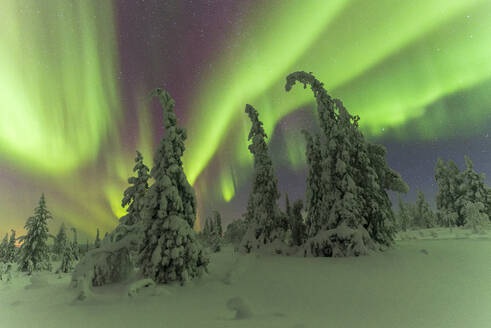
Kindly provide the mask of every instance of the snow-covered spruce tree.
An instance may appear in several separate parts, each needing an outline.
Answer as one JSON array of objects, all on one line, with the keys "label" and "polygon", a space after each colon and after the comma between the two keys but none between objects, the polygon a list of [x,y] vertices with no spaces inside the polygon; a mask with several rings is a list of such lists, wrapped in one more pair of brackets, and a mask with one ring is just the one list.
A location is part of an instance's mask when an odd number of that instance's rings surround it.
[{"label": "snow-covered spruce tree", "polygon": [[120,219],[121,223],[129,226],[141,221],[141,214],[143,210],[145,195],[148,189],[149,169],[143,162],[143,157],[140,152],[136,151],[137,155],[135,159],[135,165],[132,172],[137,172],[137,176],[128,178],[128,183],[132,185],[124,191],[124,197],[122,201],[122,207],[129,205],[127,209],[128,214]]},{"label": "snow-covered spruce tree", "polygon": [[406,204],[402,201],[400,194],[398,196],[398,209],[397,216],[398,226],[401,231],[406,231],[413,225],[412,222],[412,218],[411,214],[410,214]]},{"label": "snow-covered spruce tree", "polygon": [[487,213],[490,220],[491,220],[491,187],[489,186],[487,186],[486,189],[486,203]]},{"label": "snow-covered spruce tree", "polygon": [[7,262],[5,258],[6,253],[8,244],[8,233],[6,233],[1,243],[0,244],[0,262]]},{"label": "snow-covered spruce tree", "polygon": [[16,239],[16,231],[12,229],[11,228],[11,232],[8,244],[5,252],[5,256],[4,258],[7,263],[11,262],[15,262],[17,254]]},{"label": "snow-covered spruce tree", "polygon": [[34,271],[47,270],[51,270],[51,264],[49,260],[49,249],[47,244],[48,234],[48,230],[47,221],[53,218],[47,207],[44,195],[42,193],[38,207],[36,207],[34,215],[28,219],[24,227],[27,231],[21,250],[19,258],[19,270],[25,272],[31,273]]},{"label": "snow-covered spruce tree", "polygon": [[247,230],[247,226],[245,220],[240,218],[235,220],[234,220],[230,223],[227,226],[224,237],[225,241],[232,244],[236,247],[238,247],[243,237]]},{"label": "snow-covered spruce tree", "polygon": [[278,206],[277,202],[280,196],[277,185],[277,178],[275,177],[272,162],[269,153],[266,141],[267,136],[264,130],[257,111],[251,105],[247,104],[245,110],[251,120],[252,126],[248,138],[252,142],[248,147],[254,158],[254,173],[252,189],[249,195],[247,210],[245,217],[248,227],[248,231],[244,237],[241,248],[247,252],[259,248],[276,240],[283,241],[287,227],[284,223],[285,219]]},{"label": "snow-covered spruce tree", "polygon": [[201,242],[208,247],[214,252],[220,252],[223,241],[222,231],[220,231],[221,223],[221,218],[219,212],[215,211],[212,217],[207,217],[205,220],[205,225],[203,231],[199,234]]},{"label": "snow-covered spruce tree", "polygon": [[478,203],[482,205],[482,207],[479,211],[487,215],[489,210],[487,207],[487,199],[488,193],[485,183],[484,185],[485,176],[484,174],[480,174],[476,172],[473,166],[473,163],[468,156],[465,156],[466,168],[462,173],[463,178],[464,182],[464,186],[462,190],[465,200],[472,203]]},{"label": "snow-covered spruce tree", "polygon": [[214,212],[214,217],[215,225],[217,233],[220,237],[223,237],[223,229],[222,225],[221,214],[217,211]]},{"label": "snow-covered spruce tree", "polygon": [[292,209],[289,200],[288,193],[285,193],[285,213],[289,221],[292,216]]},{"label": "snow-covered spruce tree", "polygon": [[74,251],[72,248],[72,244],[68,243],[67,243],[63,249],[62,253],[61,262],[59,269],[56,271],[59,272],[68,273],[72,271],[74,267],[74,263],[76,260]]},{"label": "snow-covered spruce tree", "polygon": [[74,257],[76,261],[80,260],[80,247],[78,243],[77,232],[76,228],[72,227],[71,229],[74,235],[74,238],[70,246],[71,246],[72,252]]},{"label": "snow-covered spruce tree", "polygon": [[307,236],[306,230],[306,226],[302,216],[303,202],[301,199],[297,199],[293,204],[291,211],[291,220],[290,222],[292,234],[292,241],[294,246],[300,246],[304,243]]},{"label": "snow-covered spruce tree", "polygon": [[465,188],[464,173],[460,171],[458,167],[453,160],[449,160],[447,163],[447,172],[448,178],[450,182],[450,192],[452,193],[454,201],[454,207],[458,213],[457,222],[457,226],[463,226],[465,223],[465,217],[464,208],[466,200],[465,193]]},{"label": "snow-covered spruce tree", "polygon": [[62,223],[58,232],[54,240],[53,250],[55,254],[60,260],[63,255],[64,249],[67,247],[68,241],[64,223]]},{"label": "snow-covered spruce tree", "polygon": [[325,191],[321,180],[322,172],[322,159],[320,145],[320,136],[316,134],[313,138],[308,131],[302,130],[306,140],[306,146],[307,174],[306,205],[307,214],[306,221],[306,231],[308,236],[315,236],[321,228],[322,224],[321,215],[322,211],[321,207],[322,203],[322,197],[328,191]]},{"label": "snow-covered spruce tree", "polygon": [[204,241],[207,246],[210,247],[213,252],[219,252],[223,243],[223,233],[221,225],[221,217],[219,211],[214,211],[213,216],[206,219],[205,229],[206,231],[204,234]]},{"label": "snow-covered spruce tree", "polygon": [[99,228],[97,228],[96,236],[94,244],[95,248],[99,248],[101,247],[101,243],[100,236]]},{"label": "snow-covered spruce tree", "polygon": [[[438,158],[435,168],[435,179],[437,183],[438,189],[436,197],[436,201],[438,225],[443,226],[447,226],[453,221],[456,223],[459,213],[456,203],[457,198],[459,195],[455,192],[458,190],[458,186],[453,186],[452,183],[455,182],[455,177],[451,176],[450,167],[441,160],[441,158]],[[461,175],[457,168],[454,164],[454,169],[456,168],[458,172],[451,172],[454,174]]]},{"label": "snow-covered spruce tree", "polygon": [[487,215],[484,210],[485,210],[484,204],[478,202],[474,203],[466,200],[464,207],[464,212],[466,220],[465,228],[471,228],[473,233],[482,233],[484,226],[489,220]]},{"label": "snow-covered spruce tree", "polygon": [[[340,256],[366,254],[369,248],[392,245],[395,229],[395,219],[386,189],[406,192],[408,188],[397,173],[387,167],[385,160],[385,149],[381,146],[367,143],[358,128],[359,117],[350,115],[340,100],[331,98],[318,80],[312,74],[304,72],[295,72],[288,76],[285,88],[288,92],[297,81],[310,86],[317,101],[320,125],[323,135],[320,141],[321,166],[320,187],[322,196],[319,214],[312,218],[309,194],[312,187],[308,178],[307,196],[308,226],[309,236],[306,247],[306,254],[330,256]],[[316,222],[320,230],[312,229],[312,222]],[[307,140],[307,159],[309,159],[309,140]]]},{"label": "snow-covered spruce tree", "polygon": [[184,282],[200,276],[207,268],[209,260],[203,251],[201,246],[197,241],[195,232],[193,228],[196,217],[196,201],[194,191],[190,185],[183,170],[181,158],[185,149],[184,142],[187,136],[185,129],[177,126],[177,119],[174,113],[174,101],[168,93],[161,89],[155,89],[151,96],[157,96],[163,108],[163,118],[165,133],[154,157],[154,164],[150,174],[155,181],[147,191],[142,218],[144,226],[144,238],[140,251],[139,263],[144,277],[153,279],[156,283],[166,283],[174,281]]},{"label": "snow-covered spruce tree", "polygon": [[[382,146],[366,142],[368,148],[355,152],[353,157],[357,158],[355,165],[361,174],[357,175],[357,182],[361,185],[362,197],[365,201],[365,209],[367,224],[365,227],[374,241],[385,247],[390,246],[393,242],[393,237],[396,231],[395,213],[392,210],[392,204],[387,193],[387,189],[393,191],[400,193],[408,193],[409,187],[397,172],[388,167],[385,157],[387,150]],[[362,143],[363,136],[357,129],[357,135]],[[366,154],[369,160],[364,160]],[[373,171],[368,168],[373,166]]]},{"label": "snow-covered spruce tree", "polygon": [[418,190],[416,203],[415,206],[416,212],[414,218],[414,226],[420,228],[429,228],[434,227],[435,223],[435,216],[428,203],[425,198],[424,193],[420,190]]}]

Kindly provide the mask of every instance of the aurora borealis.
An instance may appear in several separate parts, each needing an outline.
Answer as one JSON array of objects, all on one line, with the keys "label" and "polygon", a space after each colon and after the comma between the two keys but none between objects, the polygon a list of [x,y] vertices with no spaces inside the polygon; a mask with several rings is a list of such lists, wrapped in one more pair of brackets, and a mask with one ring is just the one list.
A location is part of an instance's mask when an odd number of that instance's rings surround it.
[{"label": "aurora borealis", "polygon": [[148,93],[155,87],[165,87],[176,101],[176,116],[188,131],[184,169],[197,194],[200,218],[215,209],[222,210],[225,224],[244,212],[253,164],[247,148],[247,137],[250,122],[244,112],[245,103],[250,103],[258,110],[270,140],[273,160],[282,192],[288,191],[291,200],[304,195],[304,144],[301,128],[315,129],[315,99],[299,87],[286,94],[283,87],[286,74],[298,70],[312,71],[332,95],[342,99],[350,113],[361,115],[360,125],[368,139],[388,146],[388,164],[401,173],[412,189],[409,199],[419,187],[432,199],[436,191],[433,180],[433,167],[437,157],[454,160],[462,167],[464,154],[469,154],[478,171],[491,175],[491,11],[491,2],[487,0],[365,1],[360,0],[258,1],[65,1],[3,0],[0,15],[0,142],[0,235],[13,228],[22,234],[24,222],[30,216],[43,190],[55,220],[49,225],[56,228],[62,221],[81,230],[81,242],[87,236],[94,237],[97,226],[103,231],[111,230],[124,210],[119,206],[132,168],[136,149],[143,153],[145,164],[151,167],[153,152],[163,132],[160,107],[148,100]]}]

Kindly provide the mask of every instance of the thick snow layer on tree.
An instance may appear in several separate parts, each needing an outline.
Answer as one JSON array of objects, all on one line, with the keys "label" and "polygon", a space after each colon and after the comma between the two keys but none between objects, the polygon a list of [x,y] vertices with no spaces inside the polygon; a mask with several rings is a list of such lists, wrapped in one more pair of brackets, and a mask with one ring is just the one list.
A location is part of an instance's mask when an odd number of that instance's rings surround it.
[{"label": "thick snow layer on tree", "polygon": [[[240,254],[227,245],[221,252],[212,254],[208,268],[210,273],[183,286],[176,284],[143,287],[132,297],[128,296],[128,288],[133,281],[92,288],[92,297],[84,301],[74,301],[78,292],[70,287],[71,275],[46,272],[35,273],[34,281],[26,273],[15,271],[11,281],[0,281],[0,327],[71,328],[87,327],[102,328],[139,327],[264,328],[322,328],[326,327],[347,328],[355,327],[374,328],[486,328],[491,321],[491,256],[491,228],[488,224],[485,235],[473,234],[471,230],[463,228],[437,228],[405,231],[413,238],[403,241],[399,233],[393,248],[366,256],[333,258],[293,256],[278,256],[263,254]],[[250,316],[238,321],[238,310],[249,310]]]},{"label": "thick snow layer on tree", "polygon": [[83,300],[91,295],[92,286],[99,286],[124,280],[129,277],[133,270],[133,264],[130,257],[131,251],[138,247],[139,240],[141,237],[140,225],[126,226],[121,225],[114,230],[103,243],[100,248],[96,248],[88,252],[85,256],[77,265],[72,275],[71,287],[76,288],[79,292],[77,298]]}]

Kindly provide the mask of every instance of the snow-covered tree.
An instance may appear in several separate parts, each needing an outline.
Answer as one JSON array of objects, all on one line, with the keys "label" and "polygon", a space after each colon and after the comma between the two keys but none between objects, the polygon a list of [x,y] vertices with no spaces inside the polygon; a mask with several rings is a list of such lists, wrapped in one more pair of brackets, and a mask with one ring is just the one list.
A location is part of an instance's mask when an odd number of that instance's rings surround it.
[{"label": "snow-covered tree", "polygon": [[221,216],[218,211],[214,211],[213,216],[206,219],[205,228],[203,232],[204,243],[208,246],[215,252],[219,252],[223,243],[223,231],[221,223]]},{"label": "snow-covered tree", "polygon": [[[307,224],[309,236],[306,245],[306,254],[329,256],[342,256],[366,254],[369,249],[392,245],[395,229],[395,219],[386,190],[407,192],[408,187],[397,173],[388,167],[385,160],[385,149],[381,146],[368,143],[364,138],[358,127],[359,116],[351,116],[340,100],[331,98],[318,80],[311,73],[301,72],[294,72],[287,77],[285,88],[288,92],[297,81],[310,86],[316,99],[322,136],[318,140],[319,146],[315,147],[315,140],[306,133],[307,141],[307,161],[309,165],[309,171],[307,179]],[[321,199],[312,201],[315,196],[321,197]]]},{"label": "snow-covered tree", "polygon": [[221,218],[221,214],[217,211],[215,211],[214,214],[214,218],[216,230],[217,234],[221,237],[219,238],[223,237],[223,230]]},{"label": "snow-covered tree", "polygon": [[19,270],[30,273],[34,271],[45,270],[51,270],[51,264],[49,260],[49,249],[47,244],[48,234],[48,230],[47,221],[53,218],[47,207],[44,194],[41,195],[38,206],[35,210],[34,216],[30,217],[24,226],[27,231],[20,253],[19,260]]},{"label": "snow-covered tree", "polygon": [[390,246],[393,242],[393,237],[396,231],[396,224],[395,215],[392,209],[392,204],[387,193],[387,189],[393,191],[400,193],[408,193],[409,187],[399,174],[389,167],[385,158],[387,151],[383,146],[364,141],[362,134],[356,128],[357,143],[359,146],[355,148],[355,152],[351,155],[356,159],[354,165],[361,174],[356,174],[358,183],[362,191],[362,199],[364,199],[364,208],[363,212],[367,222],[365,226],[371,237],[376,243],[385,247]]},{"label": "snow-covered tree", "polygon": [[99,228],[97,228],[96,237],[94,244],[95,248],[100,248],[101,244],[100,235]]},{"label": "snow-covered tree", "polygon": [[[465,185],[463,172],[461,172],[453,160],[449,160],[446,164],[439,158],[435,167],[435,177],[438,187],[438,192],[436,198],[436,205],[439,213],[438,216],[440,219],[445,217],[448,222],[448,215],[452,218],[457,217],[456,222],[457,225],[461,226],[465,223],[464,204],[466,199],[465,194]],[[441,221],[439,224],[443,224]]]},{"label": "snow-covered tree", "polygon": [[143,210],[145,193],[148,189],[149,169],[143,162],[143,157],[140,152],[137,151],[137,155],[135,159],[135,165],[132,172],[137,172],[137,176],[128,178],[128,183],[132,185],[126,189],[124,193],[124,197],[122,201],[122,207],[129,205],[127,209],[127,214],[119,220],[124,224],[129,225],[135,224],[137,222],[141,221],[141,214]]},{"label": "snow-covered tree", "polygon": [[307,215],[306,220],[306,228],[308,236],[313,236],[321,229],[322,197],[327,191],[323,189],[325,187],[321,181],[322,171],[322,161],[320,141],[320,136],[316,134],[313,138],[310,133],[304,130],[303,131],[306,141],[306,145],[307,175],[306,204]]},{"label": "snow-covered tree", "polygon": [[407,204],[404,203],[401,198],[400,193],[398,196],[398,207],[397,218],[399,229],[402,231],[406,231],[413,225],[412,222],[412,218],[411,214],[408,209]]},{"label": "snow-covered tree", "polygon": [[181,158],[185,149],[184,142],[187,136],[184,128],[177,126],[177,119],[174,112],[174,101],[168,93],[161,89],[156,89],[151,95],[158,97],[159,101],[163,108],[163,117],[165,133],[154,157],[154,164],[150,174],[155,181],[146,193],[142,219],[144,226],[144,238],[141,246],[139,260],[140,267],[144,276],[152,279],[158,283],[166,283],[174,281],[184,282],[193,278],[198,277],[206,270],[209,260],[197,240],[195,231],[193,229],[196,218],[196,200],[193,188],[189,183],[183,170]]},{"label": "snow-covered tree", "polygon": [[430,228],[434,226],[436,220],[435,215],[431,209],[430,206],[426,200],[424,194],[421,190],[418,190],[416,203],[415,208],[416,212],[413,221],[415,227],[421,228]]},{"label": "snow-covered tree", "polygon": [[64,250],[67,246],[68,244],[68,240],[65,228],[65,224],[63,223],[62,223],[58,232],[54,240],[53,252],[58,256],[56,257],[60,258],[63,256]]},{"label": "snow-covered tree", "polygon": [[[484,185],[485,176],[484,174],[480,174],[476,172],[473,166],[473,163],[468,156],[465,156],[466,168],[462,173],[463,181],[463,186],[462,191],[466,202],[477,203],[481,204],[483,207],[480,211],[487,215],[489,210],[487,207],[487,201],[488,193],[485,183]],[[465,204],[464,207],[469,205]]]},{"label": "snow-covered tree", "polygon": [[227,226],[224,237],[225,241],[234,245],[234,246],[238,246],[246,232],[247,228],[247,225],[244,219],[238,219],[234,220],[230,223]]},{"label": "snow-covered tree", "polygon": [[289,199],[288,194],[289,193],[285,193],[285,213],[288,219],[292,217],[292,210]]},{"label": "snow-covered tree", "polygon": [[466,221],[465,227],[472,229],[473,233],[482,233],[484,225],[488,222],[488,218],[487,213],[485,213],[485,205],[479,202],[474,203],[467,200],[464,206],[464,210]]},{"label": "snow-covered tree", "polygon": [[491,187],[489,186],[486,187],[487,192],[486,201],[486,207],[488,216],[491,221]]},{"label": "snow-covered tree", "polygon": [[0,245],[0,262],[7,262],[5,259],[5,255],[7,250],[8,242],[8,233],[6,233]]},{"label": "snow-covered tree", "polygon": [[284,218],[278,206],[277,202],[280,196],[277,185],[277,179],[274,172],[266,141],[267,136],[263,128],[263,124],[259,119],[259,114],[251,105],[247,104],[245,110],[251,120],[252,126],[248,138],[252,142],[248,147],[254,158],[254,172],[252,188],[249,197],[245,216],[248,226],[251,231],[243,241],[243,249],[249,252],[254,244],[257,247],[270,243],[276,239],[283,239],[287,228],[284,224]]},{"label": "snow-covered tree", "polygon": [[300,246],[304,243],[307,236],[306,230],[306,226],[302,215],[303,203],[302,199],[297,199],[293,204],[291,211],[290,223],[291,227],[292,239],[293,245]]},{"label": "snow-covered tree", "polygon": [[72,227],[71,229],[74,235],[74,238],[71,244],[71,249],[74,257],[77,262],[80,258],[80,247],[78,243],[77,232],[76,228]]},{"label": "snow-covered tree", "polygon": [[7,247],[5,253],[5,262],[14,262],[16,258],[17,253],[16,240],[16,231],[12,229],[11,228],[11,233]]},{"label": "snow-covered tree", "polygon": [[57,271],[59,272],[68,273],[72,271],[74,267],[74,262],[76,261],[75,254],[75,253],[72,247],[72,244],[67,243],[63,249],[60,267]]},{"label": "snow-covered tree", "polygon": [[458,215],[456,212],[450,212],[446,211],[448,210],[438,211],[437,216],[438,223],[440,226],[447,227],[452,227],[456,226]]}]

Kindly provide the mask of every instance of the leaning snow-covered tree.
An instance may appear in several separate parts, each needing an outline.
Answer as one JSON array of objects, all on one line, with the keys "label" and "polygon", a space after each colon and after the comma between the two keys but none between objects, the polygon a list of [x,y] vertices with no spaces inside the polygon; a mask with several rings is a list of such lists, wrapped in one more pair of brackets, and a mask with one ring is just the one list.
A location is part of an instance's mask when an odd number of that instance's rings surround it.
[{"label": "leaning snow-covered tree", "polygon": [[187,136],[184,128],[177,126],[177,119],[174,112],[174,101],[166,90],[156,89],[151,95],[158,97],[159,101],[163,108],[163,118],[165,133],[155,154],[153,167],[150,173],[155,183],[147,190],[142,218],[144,229],[144,238],[141,245],[139,263],[144,277],[153,279],[156,283],[166,283],[174,281],[184,282],[199,276],[206,270],[209,260],[196,238],[196,234],[193,229],[196,218],[196,200],[193,188],[191,187],[183,170],[181,158],[185,149],[184,142]]},{"label": "leaning snow-covered tree", "polygon": [[309,168],[307,182],[307,224],[308,238],[305,245],[305,254],[317,256],[342,256],[366,254],[371,249],[380,249],[392,244],[395,231],[395,219],[386,189],[407,193],[408,188],[400,176],[388,167],[385,160],[385,150],[382,146],[369,143],[365,140],[358,127],[359,116],[351,116],[340,100],[331,98],[321,84],[312,74],[300,71],[287,76],[285,88],[288,92],[297,81],[304,83],[304,88],[309,84],[317,101],[320,126],[322,134],[318,139],[318,147],[307,132],[307,160]]},{"label": "leaning snow-covered tree", "polygon": [[267,136],[264,130],[257,111],[251,105],[247,104],[245,110],[251,120],[252,126],[248,138],[252,143],[248,146],[249,150],[254,156],[254,173],[252,189],[249,195],[247,210],[245,217],[248,227],[248,231],[242,241],[242,249],[248,252],[254,248],[259,248],[276,240],[283,241],[287,227],[283,225],[284,216],[281,212],[277,203],[280,197],[280,193],[277,186],[277,179],[274,172],[266,141]]},{"label": "leaning snow-covered tree", "polygon": [[38,206],[35,210],[34,216],[30,217],[24,226],[27,231],[20,253],[19,260],[19,270],[22,271],[32,273],[32,271],[51,270],[51,264],[49,260],[49,249],[47,244],[48,234],[48,230],[47,221],[53,217],[47,208],[44,194],[42,194]]}]

